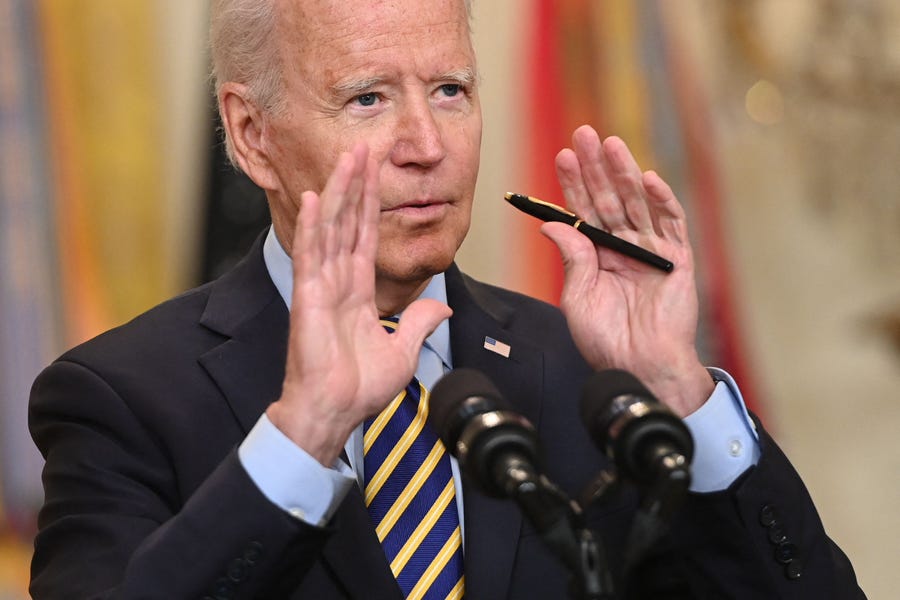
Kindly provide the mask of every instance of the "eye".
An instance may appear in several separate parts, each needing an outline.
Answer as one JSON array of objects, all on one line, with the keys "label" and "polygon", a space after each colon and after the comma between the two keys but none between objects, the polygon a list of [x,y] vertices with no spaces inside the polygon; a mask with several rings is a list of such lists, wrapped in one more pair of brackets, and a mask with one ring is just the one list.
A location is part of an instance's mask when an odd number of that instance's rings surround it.
[{"label": "eye", "polygon": [[450,97],[456,96],[461,90],[461,84],[443,84],[440,89],[443,92],[445,96]]},{"label": "eye", "polygon": [[358,104],[365,107],[369,107],[374,105],[378,100],[378,95],[372,91],[368,93],[362,94],[356,97],[355,100]]}]

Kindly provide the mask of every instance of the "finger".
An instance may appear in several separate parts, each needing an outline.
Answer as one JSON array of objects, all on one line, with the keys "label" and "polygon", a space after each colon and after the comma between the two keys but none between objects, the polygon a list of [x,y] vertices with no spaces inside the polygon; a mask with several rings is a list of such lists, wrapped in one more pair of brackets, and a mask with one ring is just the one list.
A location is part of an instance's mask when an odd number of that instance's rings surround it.
[{"label": "finger", "polygon": [[356,242],[356,253],[362,259],[374,264],[377,249],[378,239],[378,229],[380,218],[380,199],[379,195],[380,187],[378,166],[374,158],[368,157],[364,173],[364,184],[360,202],[357,208],[359,223],[359,232]]},{"label": "finger", "polygon": [[540,229],[541,233],[555,243],[561,253],[565,275],[565,289],[567,293],[577,294],[581,290],[587,289],[593,280],[599,268],[597,252],[592,242],[586,237],[570,226],[560,223],[544,223]]},{"label": "finger", "polygon": [[[339,218],[351,192],[351,182],[357,175],[360,155],[367,157],[367,149],[363,147],[350,152],[342,153],[321,194],[308,191],[302,194],[295,227],[294,242],[292,246],[292,259],[294,266],[294,276],[297,281],[310,281],[320,276],[327,257],[335,256],[342,243],[343,232]],[[351,233],[347,242],[352,244],[356,233]]]},{"label": "finger", "polygon": [[452,315],[452,311],[446,304],[434,299],[419,299],[410,304],[403,312],[397,330],[393,335],[409,355],[412,361],[416,362],[421,348],[425,340],[438,326],[441,322],[447,319]]},{"label": "finger", "polygon": [[323,222],[333,222],[341,212],[346,199],[347,192],[350,186],[350,181],[356,168],[356,161],[352,152],[344,152],[340,154],[333,170],[320,194],[323,201],[322,213],[321,217]]},{"label": "finger", "polygon": [[368,158],[368,146],[360,141],[349,151],[341,154],[333,172],[329,178],[322,193],[322,220],[324,231],[322,240],[326,256],[335,257],[341,252],[350,252],[356,243],[357,229],[357,216],[356,207],[359,203],[364,185],[365,168]]},{"label": "finger", "polygon": [[611,169],[598,134],[592,127],[585,125],[575,130],[572,138],[574,151],[580,164],[587,191],[588,199],[597,215],[603,228],[611,231],[621,229],[630,225],[621,201],[618,195],[615,183],[611,178],[610,173]]},{"label": "finger", "polygon": [[364,173],[364,185],[360,201],[357,206],[356,211],[358,215],[358,230],[355,247],[352,254],[353,265],[354,285],[353,293],[369,302],[374,302],[375,286],[375,265],[379,235],[378,231],[380,216],[379,181],[378,165],[375,160],[370,156],[367,161]]},{"label": "finger", "polygon": [[566,148],[558,152],[555,161],[557,176],[568,208],[586,222],[595,226],[600,226],[600,220],[591,201],[576,154],[572,149]]},{"label": "finger", "polygon": [[324,256],[334,256],[342,245],[342,235],[340,217],[344,212],[345,206],[347,204],[352,181],[358,168],[356,158],[352,152],[344,152],[340,156],[320,195],[321,203],[319,225],[321,229],[319,240]]},{"label": "finger", "polygon": [[352,252],[356,245],[359,232],[359,212],[358,208],[362,200],[365,186],[366,169],[368,161],[368,146],[363,142],[359,142],[351,151],[354,163],[345,198],[341,211],[336,217],[336,221],[340,236],[340,250],[346,252]]},{"label": "finger", "polygon": [[625,210],[626,218],[633,228],[642,231],[650,231],[653,226],[642,180],[642,172],[624,141],[612,135],[603,142],[603,150],[612,180],[615,186],[616,194]]},{"label": "finger", "polygon": [[647,171],[642,175],[643,186],[647,192],[651,215],[655,229],[660,236],[682,245],[688,245],[687,219],[683,208],[669,185],[655,171]]}]

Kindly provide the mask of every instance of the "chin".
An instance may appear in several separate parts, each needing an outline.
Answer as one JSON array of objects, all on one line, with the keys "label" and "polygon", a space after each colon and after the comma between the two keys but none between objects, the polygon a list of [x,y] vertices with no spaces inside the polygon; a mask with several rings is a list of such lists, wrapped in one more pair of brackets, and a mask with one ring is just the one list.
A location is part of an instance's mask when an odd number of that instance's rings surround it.
[{"label": "chin", "polygon": [[411,284],[418,283],[446,270],[452,263],[456,252],[448,250],[436,252],[417,252],[411,248],[399,248],[391,257],[379,258],[376,265],[376,274],[379,278]]},{"label": "chin", "polygon": [[376,276],[380,279],[384,279],[402,283],[416,284],[444,271],[452,264],[452,255],[449,259],[420,261],[403,261],[403,264],[392,263],[385,265],[380,265],[376,267]]},{"label": "chin", "polygon": [[399,282],[410,283],[418,283],[449,268],[453,261],[464,236],[448,236],[445,231],[443,235],[405,237],[383,240],[379,248],[376,264],[376,272],[379,277]]}]

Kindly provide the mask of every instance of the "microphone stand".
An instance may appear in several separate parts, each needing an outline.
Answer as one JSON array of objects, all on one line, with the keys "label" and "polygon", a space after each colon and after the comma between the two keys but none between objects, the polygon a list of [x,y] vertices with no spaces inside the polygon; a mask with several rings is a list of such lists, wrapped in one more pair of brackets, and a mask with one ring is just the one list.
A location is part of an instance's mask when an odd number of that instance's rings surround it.
[{"label": "microphone stand", "polygon": [[570,593],[580,600],[614,600],[612,580],[602,542],[586,527],[581,508],[544,476],[535,474],[526,464],[507,469],[506,473],[512,476],[506,490],[517,502],[546,545],[568,568],[571,574]]},{"label": "microphone stand", "polygon": [[643,500],[635,515],[626,547],[624,573],[624,581],[630,581],[640,563],[654,544],[667,532],[669,518],[680,506],[684,500],[689,488],[691,477],[689,464],[686,458],[675,450],[660,450],[655,462],[657,466],[657,475],[650,485],[645,487]]},{"label": "microphone stand", "polygon": [[[673,450],[666,448],[660,450],[654,461],[657,467],[656,476],[650,484],[639,486],[643,493],[642,501],[635,514],[626,544],[625,552],[624,573],[622,579],[627,597],[629,590],[628,583],[633,580],[637,569],[653,545],[665,534],[668,527],[668,520],[681,504],[687,494],[691,479],[689,464],[683,455]],[[586,507],[596,502],[602,502],[618,492],[621,487],[621,481],[614,468],[601,471],[598,475],[584,490],[581,496],[581,504]]]}]

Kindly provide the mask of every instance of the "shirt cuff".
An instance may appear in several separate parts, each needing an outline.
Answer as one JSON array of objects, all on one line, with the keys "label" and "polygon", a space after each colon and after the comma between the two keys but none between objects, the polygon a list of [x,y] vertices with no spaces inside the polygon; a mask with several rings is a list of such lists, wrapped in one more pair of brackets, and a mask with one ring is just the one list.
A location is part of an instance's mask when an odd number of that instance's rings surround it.
[{"label": "shirt cuff", "polygon": [[758,463],[760,452],[757,432],[747,410],[739,389],[731,376],[721,369],[709,368],[709,372],[716,382],[715,388],[709,399],[696,411],[683,419],[694,439],[694,455],[692,463],[692,474],[691,491],[704,493],[720,491],[726,489],[749,468]]},{"label": "shirt cuff", "polygon": [[272,502],[296,518],[315,526],[323,526],[333,515],[356,480],[355,476],[349,466],[339,459],[331,469],[325,467],[293,442],[271,423],[264,413],[238,449],[238,456],[244,468],[262,493]]}]

